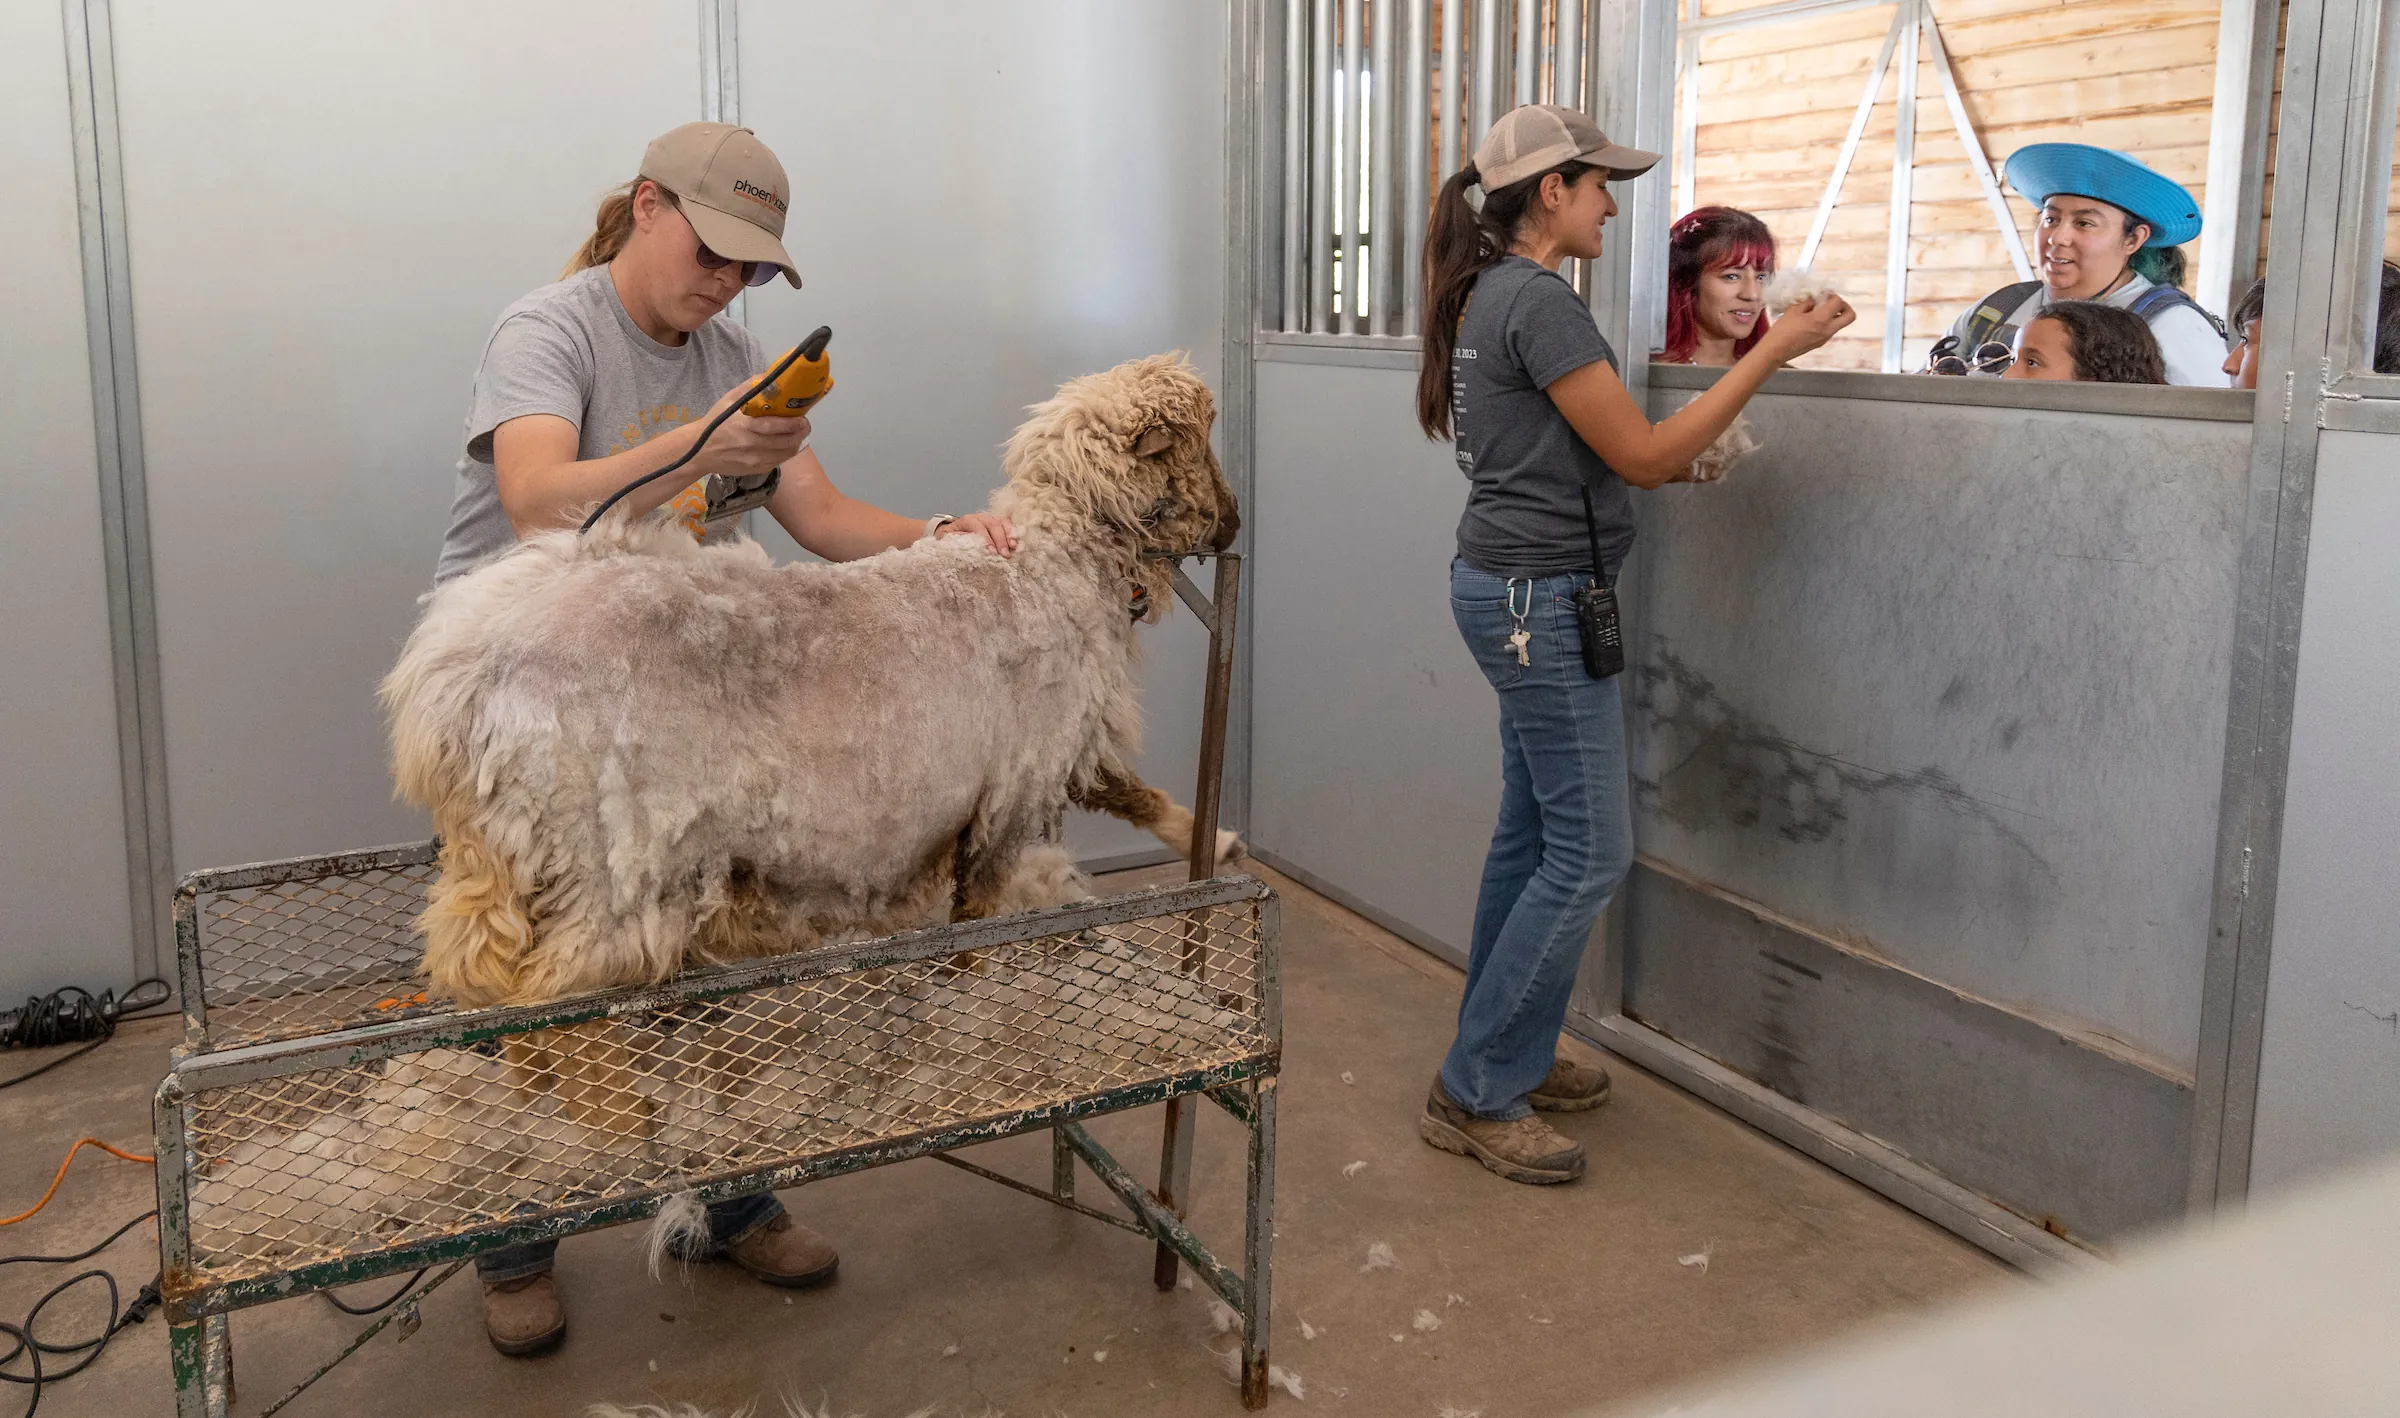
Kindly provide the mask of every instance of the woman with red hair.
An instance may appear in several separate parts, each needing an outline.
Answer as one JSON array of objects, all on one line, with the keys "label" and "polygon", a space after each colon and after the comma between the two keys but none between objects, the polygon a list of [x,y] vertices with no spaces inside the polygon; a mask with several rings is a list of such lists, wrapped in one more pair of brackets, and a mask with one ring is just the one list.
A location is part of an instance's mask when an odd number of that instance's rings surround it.
[{"label": "woman with red hair", "polygon": [[1665,347],[1657,357],[1663,363],[1730,366],[1754,347],[1768,328],[1764,287],[1775,268],[1775,241],[1765,225],[1750,213],[1722,206],[1699,207],[1675,222],[1670,229],[1668,290]]}]

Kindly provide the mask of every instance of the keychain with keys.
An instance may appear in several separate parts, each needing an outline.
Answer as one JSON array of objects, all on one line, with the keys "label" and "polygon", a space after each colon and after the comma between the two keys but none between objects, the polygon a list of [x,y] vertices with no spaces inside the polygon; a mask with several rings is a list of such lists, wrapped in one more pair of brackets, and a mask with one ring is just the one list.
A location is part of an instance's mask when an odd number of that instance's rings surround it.
[{"label": "keychain with keys", "polygon": [[1518,609],[1517,598],[1518,581],[1512,578],[1506,584],[1507,607],[1515,622],[1515,630],[1504,639],[1514,651],[1521,666],[1530,666],[1528,648],[1531,637],[1524,622],[1532,609],[1533,587],[1531,580],[1525,582],[1525,604],[1523,609]]}]

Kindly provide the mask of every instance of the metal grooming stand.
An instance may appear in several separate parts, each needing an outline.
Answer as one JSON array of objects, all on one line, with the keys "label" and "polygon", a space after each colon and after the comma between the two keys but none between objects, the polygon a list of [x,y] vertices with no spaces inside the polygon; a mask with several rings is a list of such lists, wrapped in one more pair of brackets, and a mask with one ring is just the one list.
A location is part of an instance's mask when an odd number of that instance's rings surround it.
[{"label": "metal grooming stand", "polygon": [[[1211,633],[1190,884],[693,972],[659,987],[602,992],[535,1006],[460,1011],[417,990],[415,915],[436,869],[433,843],[192,873],[176,891],[175,914],[186,1036],[154,1098],[162,1277],[179,1418],[229,1418],[234,1392],[231,1311],[414,1270],[397,1302],[257,1416],[273,1414],[395,1321],[403,1342],[417,1329],[421,1300],[484,1251],[639,1220],[683,1192],[705,1202],[927,1156],[1156,1242],[1155,1284],[1171,1291],[1183,1263],[1242,1317],[1240,1400],[1250,1410],[1266,1405],[1276,1091],[1281,1043],[1277,899],[1262,881],[1212,876],[1240,562],[1218,555],[1213,599],[1175,566],[1174,587]],[[1198,1097],[1206,1096],[1249,1131],[1242,1270],[1224,1266],[1186,1225]],[[1159,1188],[1149,1192],[1082,1126],[1085,1118],[1165,1102]],[[1053,1131],[1052,1175],[1047,1190],[947,1155],[951,1150],[1040,1129]],[[471,1125],[412,1155],[405,1126],[428,1096],[474,1098]],[[1126,1214],[1076,1201],[1074,1159],[1081,1158]],[[536,1047],[561,1064],[535,1088],[506,1061]],[[608,1124],[577,1124],[568,1095],[611,1110]],[[373,1163],[341,1162],[338,1144],[364,1134]],[[364,1188],[408,1174],[422,1194]]]}]

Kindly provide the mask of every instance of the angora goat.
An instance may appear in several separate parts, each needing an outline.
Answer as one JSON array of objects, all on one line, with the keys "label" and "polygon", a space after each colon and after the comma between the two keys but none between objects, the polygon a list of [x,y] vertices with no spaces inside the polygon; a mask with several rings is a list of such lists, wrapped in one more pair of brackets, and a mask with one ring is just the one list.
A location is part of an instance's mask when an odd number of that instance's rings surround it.
[{"label": "angora goat", "polygon": [[1140,731],[1132,605],[1144,594],[1153,619],[1171,592],[1168,565],[1143,554],[1226,548],[1239,528],[1236,505],[1208,443],[1214,399],[1181,357],[1159,355],[1069,382],[1013,434],[991,507],[1016,523],[1020,546],[1009,560],[962,536],[841,563],[775,566],[753,542],[703,546],[670,525],[612,519],[589,533],[544,533],[436,591],[383,688],[400,795],[430,811],[444,844],[424,923],[431,980],[464,1004],[537,1002],[596,988],[662,981],[688,964],[784,952],[822,940],[1029,905],[1070,876],[1051,842],[1069,803],[1112,812],[1186,849],[1192,818],[1132,772]]}]

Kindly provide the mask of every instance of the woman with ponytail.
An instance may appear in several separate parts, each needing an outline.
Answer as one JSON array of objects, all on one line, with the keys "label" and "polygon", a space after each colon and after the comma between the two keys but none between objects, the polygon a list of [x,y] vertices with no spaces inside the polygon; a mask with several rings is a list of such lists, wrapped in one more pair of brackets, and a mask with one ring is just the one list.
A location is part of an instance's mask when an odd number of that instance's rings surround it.
[{"label": "woman with ponytail", "polygon": [[1631,864],[1629,790],[1618,674],[1609,659],[1616,627],[1612,583],[1635,537],[1628,489],[1679,481],[1776,367],[1822,344],[1855,317],[1839,298],[1795,305],[1695,401],[1653,426],[1625,388],[1589,308],[1555,269],[1566,259],[1599,256],[1603,223],[1618,210],[1606,184],[1645,173],[1658,156],[1613,144],[1580,112],[1544,104],[1517,108],[1494,125],[1467,166],[1444,183],[1431,216],[1425,250],[1425,328],[1416,412],[1427,437],[1452,439],[1469,489],[1450,580],[1454,620],[1500,701],[1502,801],[1479,892],[1457,1034],[1418,1123],[1424,1140],[1520,1183],[1566,1182],[1583,1174],[1584,1150],[1536,1114],[1594,1108],[1609,1097],[1606,1073],[1555,1053],[1569,994],[1592,927]]}]

